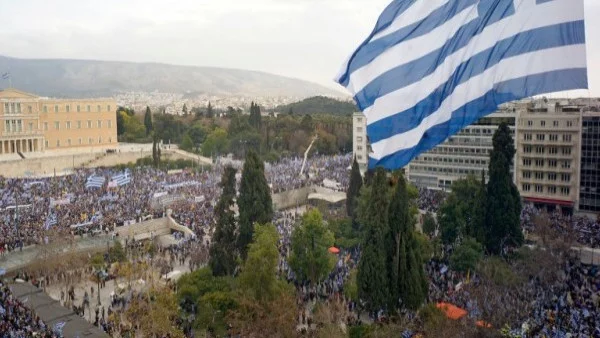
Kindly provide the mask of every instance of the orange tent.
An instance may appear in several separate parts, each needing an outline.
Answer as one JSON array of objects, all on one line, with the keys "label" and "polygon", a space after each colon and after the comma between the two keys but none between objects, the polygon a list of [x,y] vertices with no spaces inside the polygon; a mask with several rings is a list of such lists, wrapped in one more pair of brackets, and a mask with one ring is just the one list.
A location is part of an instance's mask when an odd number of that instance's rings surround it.
[{"label": "orange tent", "polygon": [[337,254],[341,251],[337,248],[335,247],[331,247],[328,249],[330,253],[335,254]]},{"label": "orange tent", "polygon": [[467,311],[454,305],[453,304],[440,302],[436,305],[438,309],[442,310],[446,315],[449,318],[455,320],[461,319],[463,317],[467,315]]}]

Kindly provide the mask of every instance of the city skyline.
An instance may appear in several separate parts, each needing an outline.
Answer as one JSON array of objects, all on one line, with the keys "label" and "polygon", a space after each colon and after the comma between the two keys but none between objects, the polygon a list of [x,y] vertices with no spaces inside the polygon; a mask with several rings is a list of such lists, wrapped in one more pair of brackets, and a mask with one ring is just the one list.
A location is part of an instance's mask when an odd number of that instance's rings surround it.
[{"label": "city skyline", "polygon": [[[38,0],[28,0],[16,2],[0,0],[0,19],[5,23],[0,29],[0,54],[13,57],[34,58],[84,59],[141,62],[154,62],[181,65],[208,66],[254,70],[307,80],[334,88],[343,93],[347,92],[332,81],[344,60],[369,33],[382,10],[386,7],[390,0],[372,0],[367,7],[364,2],[356,0],[287,0],[283,1],[263,0],[244,2],[237,0],[226,0],[218,2],[185,0],[174,3],[134,0],[119,2],[112,0],[102,2],[63,0],[51,3]],[[600,47],[592,42],[597,41],[600,24],[591,19],[600,15],[600,3],[590,0],[585,0],[588,55],[589,90],[561,93],[555,96],[600,96],[600,64],[594,61],[600,59]]]}]

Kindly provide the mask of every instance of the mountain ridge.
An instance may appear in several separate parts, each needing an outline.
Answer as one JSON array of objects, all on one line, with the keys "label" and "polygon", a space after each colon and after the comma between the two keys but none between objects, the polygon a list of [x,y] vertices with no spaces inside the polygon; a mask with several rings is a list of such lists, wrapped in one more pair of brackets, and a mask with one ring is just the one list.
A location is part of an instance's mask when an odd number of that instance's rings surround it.
[{"label": "mountain ridge", "polygon": [[303,80],[268,73],[260,71],[227,68],[184,65],[150,62],[112,61],[72,59],[33,59],[17,58],[0,55],[0,72],[10,72],[12,76],[12,87],[40,95],[59,97],[94,97],[114,95],[118,93],[139,91],[144,92],[160,92],[182,94],[193,92],[225,96],[270,96],[307,97],[319,95],[343,97],[343,93],[318,84]]}]

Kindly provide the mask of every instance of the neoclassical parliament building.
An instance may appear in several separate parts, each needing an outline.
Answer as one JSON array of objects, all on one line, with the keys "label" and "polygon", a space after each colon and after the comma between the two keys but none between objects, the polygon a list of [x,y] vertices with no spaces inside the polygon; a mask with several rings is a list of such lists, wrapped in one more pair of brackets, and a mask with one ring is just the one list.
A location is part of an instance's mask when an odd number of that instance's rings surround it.
[{"label": "neoclassical parliament building", "polygon": [[22,155],[27,153],[61,149],[90,147],[109,148],[117,146],[116,102],[112,99],[58,99],[41,97],[14,89],[0,90],[0,155],[18,153]]}]

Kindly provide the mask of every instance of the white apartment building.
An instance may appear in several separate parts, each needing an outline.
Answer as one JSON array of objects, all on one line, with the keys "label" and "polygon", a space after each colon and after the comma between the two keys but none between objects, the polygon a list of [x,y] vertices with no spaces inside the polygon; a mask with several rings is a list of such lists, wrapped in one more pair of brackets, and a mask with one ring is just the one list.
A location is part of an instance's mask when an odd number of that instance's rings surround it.
[{"label": "white apartment building", "polygon": [[369,149],[367,135],[367,120],[363,113],[358,112],[353,114],[353,155],[356,159],[359,165],[361,172],[364,173],[368,167]]},{"label": "white apartment building", "polygon": [[518,121],[516,137],[517,142],[516,165],[516,185],[524,201],[552,210],[560,207],[565,211],[576,211],[579,205],[581,145],[582,107],[577,105],[571,105],[569,101],[551,100],[544,99],[533,102],[525,109],[518,110]]},{"label": "white apartment building", "polygon": [[517,106],[525,104],[523,101],[510,104],[503,105],[499,111],[483,118],[450,137],[443,143],[432,149],[418,156],[410,162],[407,168],[408,178],[416,187],[448,191],[454,181],[465,178],[469,175],[480,177],[483,171],[488,172],[490,153],[493,149],[492,138],[498,127],[503,122],[507,122],[514,133]]}]

